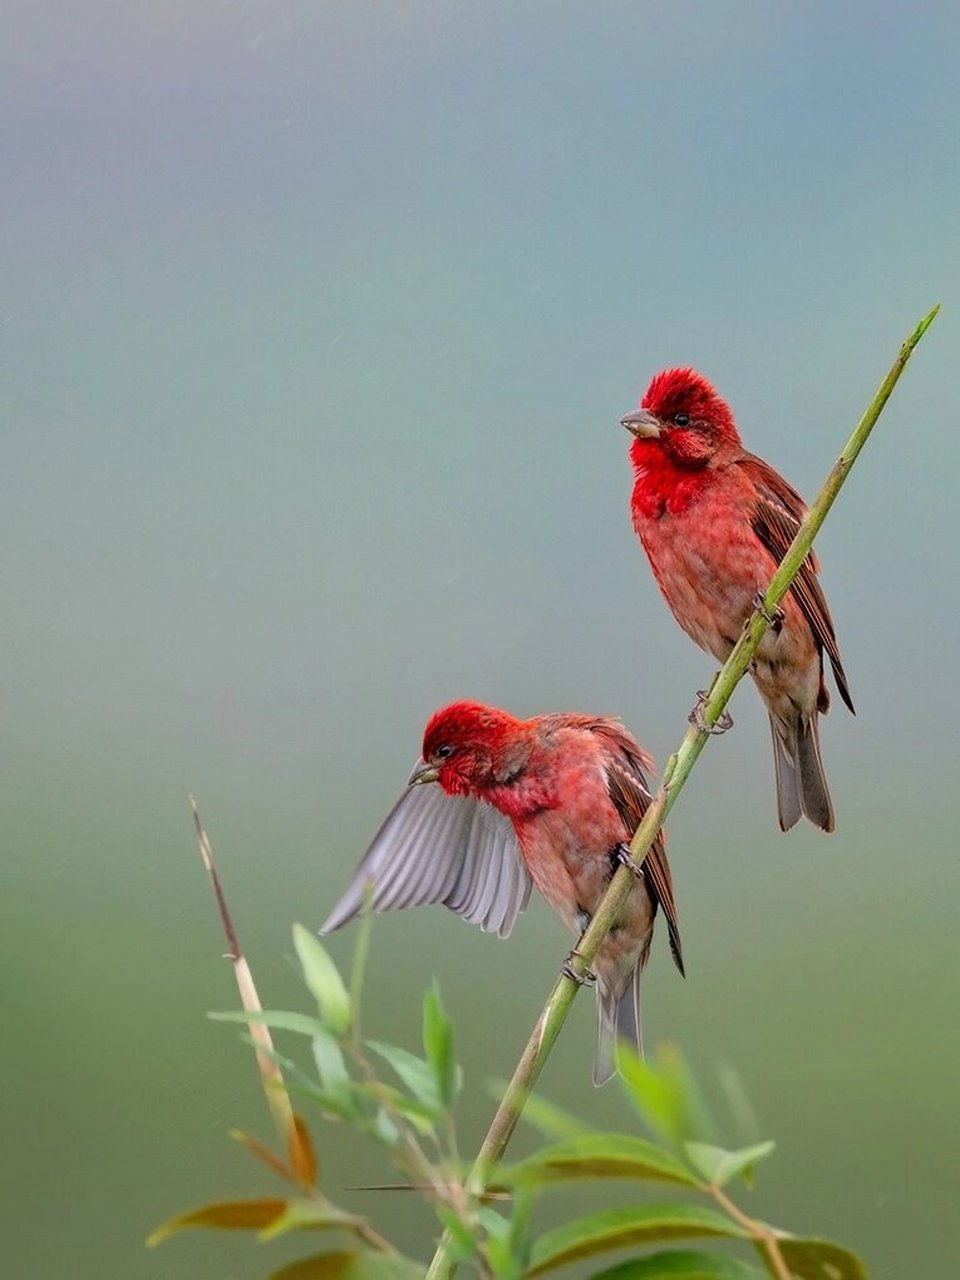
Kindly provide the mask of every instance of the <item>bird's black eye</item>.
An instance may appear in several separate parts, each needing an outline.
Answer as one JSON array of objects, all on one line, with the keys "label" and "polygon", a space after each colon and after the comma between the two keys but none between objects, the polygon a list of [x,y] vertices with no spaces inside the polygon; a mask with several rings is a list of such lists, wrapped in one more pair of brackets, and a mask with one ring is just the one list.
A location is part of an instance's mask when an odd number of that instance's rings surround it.
[{"label": "bird's black eye", "polygon": [[448,744],[438,747],[434,754],[437,759],[447,759],[452,755],[454,750],[453,746]]},{"label": "bird's black eye", "polygon": [[683,413],[679,413],[674,416],[673,421],[675,425],[682,427],[687,426],[690,420],[689,415]]}]

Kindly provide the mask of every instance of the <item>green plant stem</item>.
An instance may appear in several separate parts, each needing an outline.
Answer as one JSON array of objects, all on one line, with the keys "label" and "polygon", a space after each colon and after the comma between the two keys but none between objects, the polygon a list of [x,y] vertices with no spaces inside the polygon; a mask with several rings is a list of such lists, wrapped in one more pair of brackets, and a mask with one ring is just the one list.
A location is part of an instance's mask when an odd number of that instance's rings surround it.
[{"label": "green plant stem", "polygon": [[[835,463],[755,611],[751,614],[735,647],[714,679],[700,713],[705,729],[692,724],[665,766],[661,785],[631,841],[630,852],[635,864],[641,865],[711,735],[708,731],[718,722],[737,684],[747,671],[770,622],[806,558],[830,508],[883,409],[911,355],[938,312],[939,304],[923,318],[901,347],[894,362]],[[478,1153],[466,1185],[473,1194],[480,1194],[508,1143],[528,1097],[559,1034],[580,984],[565,976],[558,980],[535,1026]],[[584,976],[633,888],[634,872],[623,866],[618,869],[570,961],[575,971]],[[448,1258],[450,1237],[444,1233],[427,1273],[427,1280],[439,1280],[452,1274],[453,1267]]]}]

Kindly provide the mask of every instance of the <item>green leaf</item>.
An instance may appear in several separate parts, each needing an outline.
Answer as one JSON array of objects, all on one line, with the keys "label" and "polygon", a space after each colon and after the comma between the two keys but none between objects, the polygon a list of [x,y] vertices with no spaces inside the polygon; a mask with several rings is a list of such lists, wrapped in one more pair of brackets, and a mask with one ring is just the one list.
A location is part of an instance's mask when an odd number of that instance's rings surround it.
[{"label": "green leaf", "polygon": [[322,1017],[328,1028],[338,1036],[342,1036],[349,1030],[352,1018],[350,997],[334,963],[316,936],[301,925],[295,924],[293,928],[294,943],[303,972],[305,982],[316,1000]]},{"label": "green leaf", "polygon": [[490,1269],[496,1280],[518,1280],[524,1275],[525,1269],[520,1259],[516,1257],[512,1251],[508,1240],[489,1239],[487,1243],[486,1254]]},{"label": "green leaf", "polygon": [[363,900],[356,935],[350,978],[350,994],[355,1026],[359,1026],[361,1014],[361,999],[367,960],[369,953],[373,919],[372,903],[373,891],[373,881],[367,881],[363,888]]},{"label": "green leaf", "polygon": [[399,1140],[400,1132],[394,1120],[385,1108],[380,1108],[375,1115],[372,1127],[373,1134],[388,1147],[394,1147]]},{"label": "green leaf", "polygon": [[519,1266],[520,1273],[524,1275],[528,1267],[532,1243],[531,1217],[537,1194],[530,1188],[520,1187],[515,1190],[513,1197],[513,1211],[510,1224],[510,1249]]},{"label": "green leaf", "polygon": [[366,1252],[360,1256],[358,1265],[361,1270],[350,1280],[424,1280],[427,1269],[425,1265],[399,1254],[389,1255],[382,1253]]},{"label": "green leaf", "polygon": [[618,1049],[618,1066],[621,1079],[629,1098],[650,1130],[672,1145],[679,1147],[688,1140],[702,1140],[711,1136],[714,1127],[701,1094],[683,1058],[673,1046],[665,1045],[658,1048],[655,1060],[643,1060],[625,1044]]},{"label": "green leaf", "polygon": [[589,1280],[762,1280],[763,1273],[733,1257],[694,1251],[664,1251],[628,1261],[593,1275]]},{"label": "green leaf", "polygon": [[161,1225],[147,1239],[147,1245],[152,1248],[179,1231],[190,1228],[209,1228],[231,1230],[264,1230],[286,1210],[287,1202],[284,1198],[260,1198],[247,1200],[216,1202],[174,1217]]},{"label": "green leaf", "polygon": [[399,1090],[386,1085],[379,1085],[385,1097],[389,1099],[390,1106],[396,1110],[416,1128],[419,1133],[425,1136],[434,1136],[436,1132],[434,1121],[435,1111],[417,1100],[409,1097]]},{"label": "green leaf", "polygon": [[293,1230],[304,1229],[329,1229],[356,1225],[361,1220],[330,1205],[323,1205],[309,1199],[292,1199],[286,1202],[282,1213],[273,1220],[260,1231],[260,1240],[269,1240]]},{"label": "green leaf", "polygon": [[326,1029],[321,1027],[312,1037],[311,1045],[315,1064],[322,1083],[326,1090],[335,1093],[351,1083],[343,1055],[338,1042]]},{"label": "green leaf", "polygon": [[502,1214],[488,1205],[481,1205],[477,1212],[477,1218],[480,1225],[486,1234],[494,1239],[505,1240],[509,1238],[510,1230],[510,1221]]},{"label": "green leaf", "polygon": [[303,1085],[312,1087],[314,1082],[292,1059],[280,1053],[272,1046],[259,1044],[250,1034],[241,1034],[241,1039],[255,1049],[258,1054],[262,1054],[280,1067],[283,1074],[286,1078],[283,1086],[288,1092],[292,1089],[291,1080],[295,1080]]},{"label": "green leaf", "polygon": [[425,992],[423,1000],[423,1024],[422,1035],[425,1054],[435,1073],[439,1100],[448,1111],[454,1103],[457,1089],[457,1066],[454,1055],[454,1042],[453,1027],[442,1006],[438,989],[435,987]]},{"label": "green leaf", "polygon": [[289,1264],[272,1273],[269,1280],[423,1280],[427,1268],[399,1254],[376,1253],[371,1251],[344,1251],[316,1254]]},{"label": "green leaf", "polygon": [[545,1147],[520,1163],[499,1171],[497,1177],[508,1185],[539,1185],[579,1178],[631,1178],[656,1180],[696,1187],[698,1182],[672,1154],[643,1139],[617,1134],[597,1133]]},{"label": "green leaf", "polygon": [[384,1042],[374,1041],[366,1041],[367,1045],[390,1065],[404,1084],[424,1106],[430,1109],[432,1115],[443,1109],[438,1095],[437,1080],[433,1069],[429,1063],[404,1049]]},{"label": "green leaf", "polygon": [[[558,1140],[582,1136],[594,1132],[589,1125],[552,1103],[535,1094],[531,1094],[526,1100],[521,1118],[546,1137]],[[493,1080],[488,1083],[488,1091],[497,1103],[501,1100],[508,1086],[507,1080]]]},{"label": "green leaf", "polygon": [[368,1118],[368,1112],[363,1103],[366,1087],[351,1081],[350,1088],[333,1091],[325,1091],[312,1083],[308,1084],[292,1083],[288,1082],[286,1086],[288,1094],[306,1099],[317,1105],[325,1116],[360,1125]]},{"label": "green leaf", "polygon": [[753,1172],[757,1163],[766,1158],[775,1150],[774,1141],[767,1141],[747,1148],[732,1151],[708,1144],[693,1142],[685,1143],[685,1151],[692,1164],[709,1183],[721,1188],[741,1174],[749,1187],[753,1185]]},{"label": "green leaf", "polygon": [[777,1240],[783,1258],[796,1280],[868,1280],[863,1263],[856,1255],[833,1242],[810,1238],[784,1237]]},{"label": "green leaf", "polygon": [[595,1213],[568,1223],[542,1236],[534,1245],[528,1276],[534,1276],[580,1258],[630,1246],[680,1238],[707,1236],[725,1238],[744,1238],[746,1233],[721,1214],[695,1205],[656,1205],[645,1204]]},{"label": "green leaf", "polygon": [[478,1245],[478,1237],[451,1207],[438,1202],[435,1206],[437,1215],[445,1229],[451,1236],[453,1260],[457,1262],[463,1262],[472,1258],[476,1253]]},{"label": "green leaf", "polygon": [[347,1280],[358,1255],[352,1251],[322,1253],[292,1262],[271,1273],[269,1280]]},{"label": "green leaf", "polygon": [[513,1238],[510,1220],[489,1206],[482,1206],[478,1211],[478,1221],[486,1236],[485,1245],[486,1256],[494,1275],[500,1280],[514,1280],[524,1271],[519,1258],[515,1256],[513,1248]]},{"label": "green leaf", "polygon": [[262,1023],[273,1029],[290,1031],[311,1036],[324,1032],[329,1033],[322,1022],[315,1017],[294,1011],[262,1011],[256,1012],[229,1011],[225,1012],[211,1012],[206,1015],[210,1020],[237,1023]]},{"label": "green leaf", "polygon": [[360,1101],[365,1090],[363,1085],[350,1081],[349,1086],[326,1091],[317,1087],[316,1081],[300,1069],[294,1061],[278,1053],[273,1047],[258,1044],[247,1034],[242,1039],[279,1066],[285,1077],[283,1087],[288,1094],[307,1098],[319,1106],[327,1113],[338,1118],[359,1123],[367,1114]]}]

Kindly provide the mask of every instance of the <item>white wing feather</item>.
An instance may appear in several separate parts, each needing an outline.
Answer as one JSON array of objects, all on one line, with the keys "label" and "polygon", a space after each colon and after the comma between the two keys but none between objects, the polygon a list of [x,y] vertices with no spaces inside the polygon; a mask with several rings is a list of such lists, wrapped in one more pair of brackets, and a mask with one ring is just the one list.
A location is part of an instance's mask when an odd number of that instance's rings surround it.
[{"label": "white wing feather", "polygon": [[503,937],[509,936],[518,915],[528,902],[532,884],[509,820],[491,805],[471,797],[447,796],[436,783],[410,785],[386,818],[356,870],[345,893],[320,929],[321,934],[336,930],[360,913],[368,883],[372,891],[372,907],[376,912],[441,902],[465,919]]}]

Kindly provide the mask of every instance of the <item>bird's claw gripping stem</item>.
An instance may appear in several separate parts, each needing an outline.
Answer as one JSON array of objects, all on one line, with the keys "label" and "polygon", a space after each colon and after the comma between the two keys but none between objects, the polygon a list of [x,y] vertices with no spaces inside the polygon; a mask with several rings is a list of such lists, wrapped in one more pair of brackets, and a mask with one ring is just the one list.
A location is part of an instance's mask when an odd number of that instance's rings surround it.
[{"label": "bird's claw gripping stem", "polygon": [[703,712],[709,697],[708,691],[702,690],[698,692],[698,700],[688,717],[688,722],[694,725],[699,730],[711,736],[718,736],[728,731],[734,724],[732,717],[727,711],[722,712],[713,725],[708,725],[704,719]]},{"label": "bird's claw gripping stem", "polygon": [[561,967],[561,973],[579,986],[590,985],[596,983],[596,974],[588,969],[581,973],[574,968],[572,962],[575,957],[581,958],[581,954],[575,947],[569,953]]},{"label": "bird's claw gripping stem", "polygon": [[752,602],[754,611],[760,614],[774,631],[779,633],[782,628],[785,616],[783,610],[778,606],[771,615],[766,607],[763,592],[758,590]]},{"label": "bird's claw gripping stem", "polygon": [[616,848],[614,852],[614,859],[619,865],[627,867],[637,878],[642,880],[645,876],[645,872],[643,864],[638,864],[633,858],[630,853],[629,846],[625,843],[620,843]]}]

